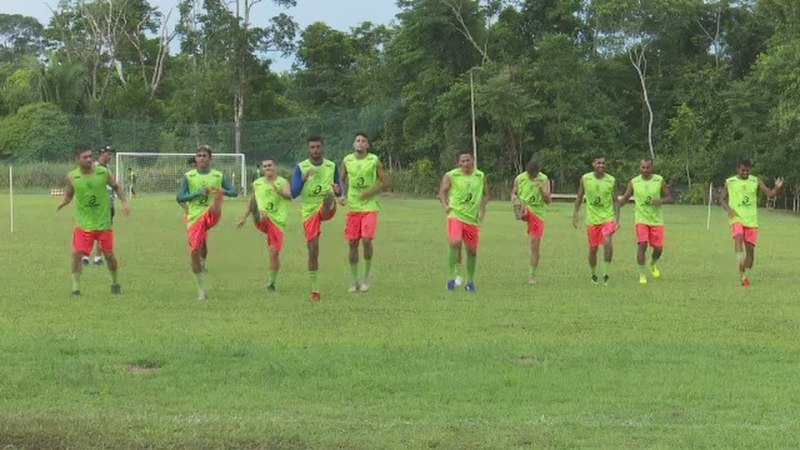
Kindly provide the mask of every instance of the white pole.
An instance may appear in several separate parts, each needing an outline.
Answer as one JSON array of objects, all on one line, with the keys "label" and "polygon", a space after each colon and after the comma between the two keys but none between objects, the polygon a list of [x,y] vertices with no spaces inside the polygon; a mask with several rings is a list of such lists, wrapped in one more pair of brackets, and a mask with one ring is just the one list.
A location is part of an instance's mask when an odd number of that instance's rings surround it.
[{"label": "white pole", "polygon": [[241,191],[243,192],[243,196],[247,198],[247,184],[248,186],[247,178],[246,157],[243,153],[242,155],[241,178],[241,183],[242,187]]},{"label": "white pole", "polygon": [[709,186],[709,199],[708,203],[707,224],[707,230],[711,230],[710,229],[711,211],[713,199],[713,182],[711,182]]},{"label": "white pole", "polygon": [[477,162],[477,143],[476,130],[475,107],[474,84],[473,76],[473,72],[474,71],[470,70],[470,78],[471,100],[471,117],[472,137],[473,153],[474,163],[476,168],[478,167]]},{"label": "white pole", "polygon": [[9,166],[9,194],[10,216],[10,233],[14,234],[14,214],[13,191],[13,166]]}]

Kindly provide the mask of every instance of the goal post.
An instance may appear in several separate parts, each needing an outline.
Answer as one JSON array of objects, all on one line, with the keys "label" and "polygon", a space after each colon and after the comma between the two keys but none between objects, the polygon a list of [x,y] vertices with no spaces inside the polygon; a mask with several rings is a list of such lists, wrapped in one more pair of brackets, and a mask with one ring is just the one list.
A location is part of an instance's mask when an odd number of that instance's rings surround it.
[{"label": "goal post", "polygon": [[[131,194],[148,193],[168,193],[175,194],[179,190],[182,177],[191,169],[190,162],[195,157],[194,153],[119,152],[117,152],[114,169],[117,182],[130,198]],[[212,168],[222,172],[243,195],[247,195],[248,182],[245,155],[241,153],[213,153]]]}]

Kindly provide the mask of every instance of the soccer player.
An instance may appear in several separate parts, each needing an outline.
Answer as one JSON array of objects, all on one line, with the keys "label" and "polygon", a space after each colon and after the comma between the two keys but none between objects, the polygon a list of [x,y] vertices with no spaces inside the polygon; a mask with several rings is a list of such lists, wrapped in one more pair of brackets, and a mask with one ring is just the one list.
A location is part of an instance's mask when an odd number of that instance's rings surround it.
[{"label": "soccer player", "polygon": [[279,257],[283,246],[285,229],[288,216],[289,203],[292,199],[288,180],[277,175],[274,159],[268,158],[262,161],[261,165],[263,176],[254,181],[252,193],[245,214],[237,225],[240,229],[252,213],[255,227],[266,235],[270,256],[270,269],[267,286],[268,292],[274,292],[278,272],[280,268],[280,261]]},{"label": "soccer player", "polygon": [[121,289],[118,279],[118,263],[114,253],[114,245],[111,218],[111,202],[106,189],[109,185],[116,193],[123,205],[123,214],[129,214],[128,204],[118,184],[105,167],[93,165],[91,148],[81,145],[74,154],[78,167],[67,174],[65,196],[57,208],[58,212],[76,196],[77,202],[76,226],[73,233],[72,284],[71,296],[80,296],[80,278],[82,270],[82,258],[90,254],[95,241],[97,241],[104,256],[112,279],[111,294],[121,294]]},{"label": "soccer player", "polygon": [[[184,222],[188,221],[189,208],[187,203],[179,203],[179,206],[183,209],[184,213]],[[190,167],[190,171],[197,168],[195,157],[194,156],[188,159],[188,166]],[[181,177],[182,181],[184,177]]]},{"label": "soccer player", "polygon": [[515,178],[511,194],[511,199],[516,219],[527,222],[528,234],[530,238],[530,254],[529,285],[537,284],[536,271],[538,267],[540,258],[540,243],[543,237],[544,227],[543,219],[546,211],[546,207],[551,201],[551,195],[548,177],[540,171],[539,164],[535,159],[531,159],[526,166],[526,171],[520,174]]},{"label": "soccer player", "polygon": [[770,190],[760,178],[750,175],[752,163],[746,159],[738,162],[736,169],[738,174],[727,179],[720,194],[719,201],[728,216],[734,241],[742,287],[750,287],[749,272],[753,268],[755,247],[758,235],[757,206],[759,188],[767,197],[773,197],[778,194],[784,183],[783,178],[779,177],[775,179],[774,189]]},{"label": "soccer player", "polygon": [[130,196],[132,197],[136,197],[137,195],[135,187],[136,182],[137,178],[137,174],[133,171],[132,167],[128,167],[129,186]]},{"label": "soccer player", "polygon": [[639,284],[647,284],[648,280],[646,274],[645,264],[648,245],[653,249],[651,254],[650,271],[654,279],[658,279],[661,273],[657,263],[663,252],[664,236],[662,205],[673,202],[671,191],[667,183],[661,175],[653,174],[653,160],[645,159],[640,162],[640,175],[630,181],[620,202],[620,207],[625,206],[632,196],[635,202],[635,230],[637,241],[637,261],[639,272]]},{"label": "soccer player", "polygon": [[308,267],[311,284],[311,301],[319,301],[321,297],[318,284],[319,237],[321,233],[321,222],[330,220],[334,217],[336,210],[336,200],[334,196],[341,196],[341,187],[338,168],[334,162],[323,157],[324,142],[320,136],[311,136],[307,141],[309,158],[297,164],[294,171],[291,186],[291,194],[294,199],[302,195],[303,203],[301,209],[301,214],[304,222],[303,227],[308,250]]},{"label": "soccer player", "polygon": [[603,282],[607,285],[610,279],[610,272],[613,254],[613,235],[618,228],[619,206],[615,185],[615,178],[605,172],[605,156],[598,156],[593,159],[593,171],[583,175],[579,181],[579,188],[574,206],[573,225],[576,229],[580,226],[579,210],[586,196],[586,208],[587,230],[589,249],[588,259],[591,271],[591,281],[595,284],[599,283],[596,270],[598,248],[602,244],[604,248],[604,271]]},{"label": "soccer player", "polygon": [[[344,158],[342,165],[342,183],[346,194],[340,201],[341,205],[349,204],[344,235],[349,244],[349,261],[353,280],[348,292],[368,292],[370,285],[371,266],[373,254],[373,239],[375,238],[379,205],[376,195],[389,185],[389,178],[383,165],[376,154],[369,153],[370,143],[369,137],[364,133],[356,133],[353,145],[355,151]],[[358,264],[359,260],[359,242],[363,243],[363,254],[365,266],[363,278],[359,280]]]},{"label": "soccer player", "polygon": [[457,261],[462,245],[466,247],[467,260],[466,265],[467,271],[465,289],[469,292],[476,292],[474,277],[479,239],[479,227],[484,217],[489,197],[489,189],[487,179],[483,172],[475,168],[472,150],[460,152],[458,159],[458,167],[446,173],[441,180],[438,197],[447,216],[447,225],[449,248],[449,261],[450,277],[447,282],[447,289],[451,291],[456,289]]},{"label": "soccer player", "polygon": [[[94,166],[101,166],[107,169],[111,177],[114,177],[114,173],[110,165],[110,162],[113,156],[113,153],[110,146],[106,146],[100,149],[98,158]],[[111,222],[113,226],[113,219],[115,215],[115,197],[113,188],[109,185],[107,189],[110,200]],[[102,252],[98,241],[95,246],[94,255],[94,265],[102,265],[104,261],[102,256]],[[83,265],[87,265],[91,262],[88,256],[84,256],[82,260]]]},{"label": "soccer player", "polygon": [[191,265],[196,281],[199,300],[204,300],[208,298],[203,275],[208,255],[207,239],[209,230],[219,222],[221,216],[223,196],[236,197],[238,193],[230,181],[220,172],[211,168],[212,158],[212,148],[207,145],[203,145],[198,148],[195,157],[197,168],[187,172],[181,182],[181,187],[176,199],[178,203],[187,203],[189,208],[187,227],[188,242],[191,254]]}]

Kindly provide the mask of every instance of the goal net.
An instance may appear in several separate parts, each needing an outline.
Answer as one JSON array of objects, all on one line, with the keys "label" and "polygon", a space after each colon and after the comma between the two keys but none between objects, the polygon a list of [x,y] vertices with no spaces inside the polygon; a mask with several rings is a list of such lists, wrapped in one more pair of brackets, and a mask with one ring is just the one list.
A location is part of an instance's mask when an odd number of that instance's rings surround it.
[{"label": "goal net", "polygon": [[[181,180],[185,173],[192,169],[189,162],[194,160],[194,153],[154,153],[120,152],[116,154],[115,178],[123,190],[130,196],[132,192],[138,193],[177,193],[180,187]],[[247,195],[247,182],[245,158],[244,154],[224,153],[213,153],[212,168],[222,172],[243,195]]]}]

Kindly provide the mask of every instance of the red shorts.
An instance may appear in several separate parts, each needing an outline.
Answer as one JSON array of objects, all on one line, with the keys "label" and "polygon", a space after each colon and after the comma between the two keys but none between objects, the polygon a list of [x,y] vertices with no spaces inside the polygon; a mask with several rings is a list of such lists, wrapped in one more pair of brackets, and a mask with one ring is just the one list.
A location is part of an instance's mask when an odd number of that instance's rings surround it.
[{"label": "red shorts", "polygon": [[448,238],[450,242],[454,242],[461,241],[468,246],[474,248],[478,248],[479,238],[479,227],[476,225],[465,223],[453,217],[449,217],[447,220],[447,224]]},{"label": "red shorts", "polygon": [[362,239],[374,239],[376,234],[376,230],[378,213],[376,211],[362,212],[353,212],[351,211],[347,213],[345,230],[344,234],[346,240],[352,241]]},{"label": "red shorts", "polygon": [[193,251],[200,249],[207,239],[208,234],[208,230],[215,226],[219,222],[221,215],[217,215],[211,214],[208,210],[187,229],[188,241],[190,250]]},{"label": "red shorts", "polygon": [[261,222],[255,224],[256,228],[266,234],[268,246],[278,252],[282,251],[284,239],[284,232],[265,215],[264,215]]},{"label": "red shorts", "polygon": [[615,221],[613,220],[600,224],[587,226],[588,243],[590,247],[597,247],[604,243],[605,238],[614,234],[617,226]]},{"label": "red shorts", "polygon": [[75,227],[73,234],[73,252],[82,254],[87,256],[91,253],[95,241],[98,241],[99,245],[100,251],[104,253],[112,253],[114,248],[113,231],[112,229],[97,231],[88,231],[84,230],[79,227]]},{"label": "red shorts", "polygon": [[321,222],[329,220],[335,216],[336,210],[335,202],[328,215],[323,215],[323,206],[313,215],[308,219],[303,224],[306,241],[309,241],[317,237],[321,234]]},{"label": "red shorts", "polygon": [[755,246],[757,242],[758,236],[758,227],[747,227],[739,222],[734,222],[736,223],[731,224],[731,228],[732,234],[734,238],[741,236],[745,242]]},{"label": "red shorts", "polygon": [[528,235],[532,237],[536,237],[538,240],[542,240],[545,224],[536,214],[529,210],[528,209],[522,219],[522,220],[527,222],[528,226]]},{"label": "red shorts", "polygon": [[664,227],[661,225],[651,225],[639,223],[635,224],[635,228],[637,243],[648,243],[651,247],[662,248],[664,241]]}]

